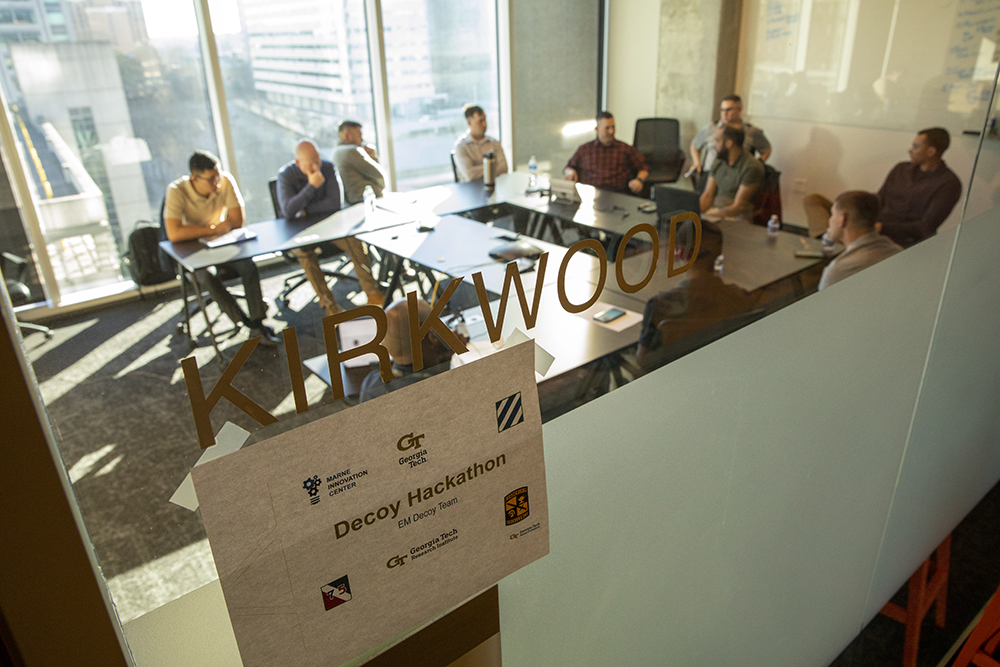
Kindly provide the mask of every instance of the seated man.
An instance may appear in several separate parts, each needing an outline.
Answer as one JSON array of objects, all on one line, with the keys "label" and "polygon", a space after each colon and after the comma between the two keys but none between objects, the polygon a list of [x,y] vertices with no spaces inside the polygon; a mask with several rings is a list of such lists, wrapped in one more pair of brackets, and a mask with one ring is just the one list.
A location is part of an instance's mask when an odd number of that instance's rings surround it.
[{"label": "seated man", "polygon": [[845,245],[846,249],[825,267],[818,288],[823,289],[876,263],[902,250],[901,246],[884,236],[880,235],[882,224],[878,222],[880,207],[879,199],[876,195],[861,191],[848,191],[837,197],[833,204],[829,222],[828,234],[832,239]]},{"label": "seated man", "polygon": [[713,166],[704,191],[700,199],[700,207],[705,216],[717,219],[727,217],[750,216],[753,209],[753,198],[764,179],[764,168],[762,163],[742,148],[744,140],[743,130],[735,126],[727,125],[717,131],[714,141],[718,157]]},{"label": "seated man", "polygon": [[702,223],[702,239],[698,255],[686,273],[684,281],[677,287],[652,297],[646,304],[636,357],[640,367],[649,370],[668,362],[687,351],[669,348],[670,344],[682,340],[692,341],[698,333],[729,319],[751,311],[754,307],[754,301],[748,293],[734,285],[727,285],[714,271],[715,260],[722,252],[722,235],[712,223]]},{"label": "seated man", "polygon": [[[167,238],[173,242],[219,236],[244,225],[243,199],[231,175],[220,170],[219,159],[206,151],[197,150],[193,153],[189,161],[190,175],[177,179],[168,186],[164,206],[164,225]],[[206,284],[212,297],[235,325],[246,325],[250,330],[250,337],[262,336],[260,345],[277,345],[278,338],[272,330],[263,324],[267,309],[263,300],[259,275],[255,264],[250,258],[219,265],[238,274],[242,280],[250,316],[244,313],[218,277],[208,269],[198,270],[196,275],[200,283]]]},{"label": "seated man", "polygon": [[496,161],[496,175],[507,173],[508,167],[503,149],[500,142],[486,134],[487,124],[485,113],[480,106],[468,104],[464,106],[464,113],[469,129],[456,140],[454,147],[455,164],[459,182],[465,182],[483,178],[483,159],[488,153],[492,152]]},{"label": "seated man", "polygon": [[615,139],[615,124],[613,116],[607,112],[601,112],[597,117],[596,140],[580,145],[564,169],[564,177],[568,180],[591,185],[599,188],[622,192],[640,193],[649,174],[644,156],[632,146]]},{"label": "seated man", "polygon": [[[294,161],[283,166],[278,174],[277,192],[278,202],[284,216],[287,220],[307,216],[318,217],[331,215],[340,209],[340,191],[333,164],[321,159],[318,151],[312,142],[304,140],[297,145]],[[322,272],[316,255],[317,247],[294,249],[295,253],[324,310],[330,315],[341,312],[342,308],[337,304]],[[333,241],[340,248],[348,253],[354,266],[360,285],[367,295],[369,305],[382,305],[383,297],[373,277],[368,259],[360,241],[353,237]]]},{"label": "seated man", "polygon": [[[918,133],[909,149],[910,161],[898,163],[890,172],[878,193],[882,206],[879,216],[883,234],[904,248],[932,236],[949,215],[961,196],[962,185],[959,179],[942,160],[941,156],[950,144],[950,136],[944,128],[929,128]],[[803,202],[811,235],[818,235],[823,228],[822,222],[830,216],[832,203],[822,195],[815,193],[804,197]]]},{"label": "seated man", "polygon": [[878,193],[882,203],[879,219],[883,226],[881,232],[903,247],[907,247],[932,236],[948,216],[961,197],[962,187],[961,181],[945,163],[942,158],[950,143],[950,136],[944,128],[937,127],[923,130],[917,134],[909,150],[910,161],[897,164],[889,173]]},{"label": "seated man", "polygon": [[702,127],[690,144],[690,153],[692,161],[691,174],[709,174],[717,156],[714,140],[715,132],[726,125],[742,126],[745,136],[743,149],[752,154],[759,155],[761,161],[766,161],[771,153],[771,146],[762,130],[742,119],[742,100],[738,95],[732,94],[723,98],[720,105],[720,120],[716,123],[709,123]]},{"label": "seated man", "polygon": [[[392,371],[397,379],[387,383],[383,383],[379,370],[375,369],[364,378],[360,392],[359,402],[367,401],[449,369],[449,361],[454,353],[433,330],[428,332],[421,342],[424,368],[417,372],[413,372],[408,309],[408,300],[404,298],[394,302],[385,309],[387,324],[387,332],[382,344],[386,347],[392,362]],[[431,306],[423,300],[418,300],[418,320],[422,325],[431,311]]]},{"label": "seated man", "polygon": [[384,176],[378,163],[377,154],[372,146],[363,144],[362,126],[355,121],[345,120],[338,127],[339,144],[332,155],[333,163],[340,174],[344,189],[344,200],[351,205],[362,202],[365,186],[371,185],[376,196],[381,196],[385,185]]}]

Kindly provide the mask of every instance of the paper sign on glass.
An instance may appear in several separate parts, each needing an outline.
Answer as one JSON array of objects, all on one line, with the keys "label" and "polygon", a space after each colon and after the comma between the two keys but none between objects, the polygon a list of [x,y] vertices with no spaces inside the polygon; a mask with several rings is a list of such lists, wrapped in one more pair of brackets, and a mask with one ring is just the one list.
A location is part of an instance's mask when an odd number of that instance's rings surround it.
[{"label": "paper sign on glass", "polygon": [[243,662],[246,667],[299,664],[339,666],[461,603],[549,551],[548,524],[542,433],[534,369],[534,346],[522,344],[316,421],[192,469],[203,518]]}]

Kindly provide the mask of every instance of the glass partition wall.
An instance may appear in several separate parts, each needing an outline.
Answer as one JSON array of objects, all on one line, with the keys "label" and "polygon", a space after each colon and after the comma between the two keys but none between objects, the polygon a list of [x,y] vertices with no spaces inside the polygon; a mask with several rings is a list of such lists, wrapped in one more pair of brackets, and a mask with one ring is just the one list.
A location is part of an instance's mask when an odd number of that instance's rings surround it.
[{"label": "glass partition wall", "polygon": [[[613,261],[600,299],[641,318],[657,299],[666,320],[693,309],[662,358],[640,361],[641,321],[624,330],[629,341],[592,364],[566,364],[583,346],[575,337],[591,317],[570,315],[530,331],[557,359],[557,372],[539,378],[545,425],[552,545],[550,555],[500,582],[503,653],[510,664],[692,664],[739,654],[741,664],[827,665],[998,477],[989,390],[1000,361],[982,352],[995,328],[992,257],[999,249],[995,138],[990,134],[997,61],[993,31],[1000,23],[1000,5],[980,24],[965,2],[925,8],[920,16],[900,1],[877,10],[853,1],[744,2],[736,82],[748,115],[775,147],[768,163],[781,171],[784,223],[808,229],[803,196],[815,192],[831,198],[850,188],[875,191],[923,126],[912,106],[928,86],[949,86],[929,120],[952,133],[947,161],[963,183],[963,198],[937,235],[817,294],[823,263],[781,268],[817,240],[784,231],[775,242],[752,224],[705,226],[702,253],[676,252],[716,278],[710,299],[741,304],[725,318],[695,309],[694,273],[630,295],[616,293]],[[471,101],[486,109],[490,134],[500,139],[502,104],[496,35],[509,23],[515,137],[511,166],[536,154],[543,170],[558,173],[576,146],[595,136],[572,128],[593,116],[599,85],[599,8],[522,2],[458,4],[381,0],[385,63],[373,61],[368,8],[362,0],[278,5],[258,0],[209,2],[238,176],[250,221],[273,218],[268,186],[301,138],[312,138],[328,158],[341,119],[359,120],[367,140],[392,143],[397,189],[438,193],[452,178],[446,153],[466,126],[460,107]],[[194,355],[207,392],[245,339],[210,305],[224,360],[216,358],[200,315],[190,325],[200,345],[192,350],[176,332],[184,314],[174,293],[58,322],[53,339],[26,333],[24,344],[63,465],[136,665],[239,663],[200,514],[175,496],[201,453],[180,362]],[[5,156],[10,172],[22,170],[47,245],[35,255],[50,267],[62,296],[128,279],[121,244],[122,220],[157,217],[166,184],[187,171],[186,158],[195,147],[217,151],[194,12],[147,2],[106,4],[67,3],[84,18],[44,24],[33,40],[10,38],[3,92],[18,154]],[[212,413],[213,431],[229,444],[248,444],[355,405],[353,400],[334,400],[328,382],[312,370],[303,382],[310,410],[298,416],[286,349],[259,347],[232,383],[280,421],[266,428],[223,400]],[[297,298],[271,309],[269,323],[297,331],[299,355],[308,367],[325,352],[321,310],[307,284]],[[694,15],[663,6],[659,40],[675,45],[677,32],[732,34],[718,2]],[[638,284],[667,243],[651,249],[641,234],[623,250],[623,280]],[[533,239],[558,254],[552,230],[616,245],[557,214],[537,219],[549,230]],[[658,72],[655,116],[675,116],[669,101],[690,83]],[[389,136],[376,136],[379,88],[371,83],[375,64],[385,66]],[[917,68],[904,56],[928,41],[923,25],[949,26]],[[49,211],[61,196],[73,212],[63,222],[93,213],[85,228],[59,227]],[[656,64],[657,44],[640,43],[607,56]],[[272,302],[287,278],[282,270],[261,265],[263,292]],[[581,302],[598,288],[593,273],[571,279],[570,300]],[[342,307],[365,303],[354,285],[338,279],[331,287]],[[114,22],[145,27],[131,53],[107,36],[124,34]],[[735,248],[746,245],[775,254],[771,263],[742,259]],[[187,634],[192,617],[222,631]],[[749,296],[732,297],[757,272],[764,272]],[[540,307],[558,312],[553,282]],[[420,289],[420,268],[411,266],[406,289]],[[714,114],[707,109],[681,125],[698,127]]]}]

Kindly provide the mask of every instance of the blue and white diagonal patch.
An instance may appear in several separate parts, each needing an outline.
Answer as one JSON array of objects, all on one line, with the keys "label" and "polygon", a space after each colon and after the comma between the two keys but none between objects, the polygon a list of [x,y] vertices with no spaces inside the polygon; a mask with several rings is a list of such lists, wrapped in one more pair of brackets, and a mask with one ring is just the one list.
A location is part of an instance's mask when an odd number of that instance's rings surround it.
[{"label": "blue and white diagonal patch", "polygon": [[502,432],[524,421],[524,417],[520,392],[496,402],[498,432]]}]

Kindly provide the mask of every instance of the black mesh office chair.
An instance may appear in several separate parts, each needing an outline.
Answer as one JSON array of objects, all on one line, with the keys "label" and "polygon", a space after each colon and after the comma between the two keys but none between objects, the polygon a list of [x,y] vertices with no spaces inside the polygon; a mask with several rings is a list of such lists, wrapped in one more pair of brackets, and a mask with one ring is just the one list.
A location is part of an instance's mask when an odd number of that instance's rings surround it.
[{"label": "black mesh office chair", "polygon": [[[11,299],[12,305],[15,307],[27,304],[31,302],[30,290],[25,282],[26,274],[29,267],[28,260],[4,251],[0,256],[0,272],[4,277],[5,286]],[[18,321],[17,323],[22,332],[31,331],[43,333],[47,339],[53,336],[52,330],[47,326],[31,323]]]},{"label": "black mesh office chair", "polygon": [[459,182],[459,176],[455,159],[455,153],[453,149],[450,153],[450,160],[453,173],[454,180],[457,184]]},{"label": "black mesh office chair", "polygon": [[[313,247],[314,250],[319,249],[321,256],[328,259],[338,259],[334,269],[330,270],[321,268],[322,273],[329,278],[343,279],[357,282],[356,278],[347,273],[347,268],[351,263],[350,258],[332,242],[326,242]],[[304,271],[297,271],[285,278],[282,290],[275,300],[286,307],[291,293],[308,282]],[[285,217],[280,205],[277,190],[277,179],[273,179],[267,182],[276,219]],[[292,251],[284,251],[283,256],[288,262],[298,266],[298,259]]]},{"label": "black mesh office chair", "polygon": [[669,183],[676,182],[682,173],[685,157],[680,145],[679,120],[671,118],[644,118],[636,120],[633,145],[645,158],[650,171],[647,180],[647,196],[649,187],[659,183]]}]

